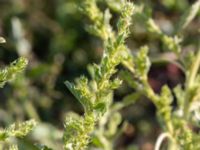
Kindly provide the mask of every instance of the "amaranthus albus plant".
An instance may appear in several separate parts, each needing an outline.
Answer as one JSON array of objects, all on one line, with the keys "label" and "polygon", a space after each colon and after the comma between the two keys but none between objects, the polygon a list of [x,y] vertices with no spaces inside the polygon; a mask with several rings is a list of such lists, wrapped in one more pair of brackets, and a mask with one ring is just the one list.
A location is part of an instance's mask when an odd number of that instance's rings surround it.
[{"label": "amaranthus albus plant", "polygon": [[[196,15],[200,6],[200,1],[196,1],[180,20],[177,26],[173,36],[166,35],[156,24],[152,18],[143,14],[143,9],[139,6],[126,1],[108,3],[111,1],[106,1],[111,9],[119,12],[120,16],[117,26],[117,31],[114,31],[110,23],[111,14],[108,8],[103,12],[99,9],[95,0],[84,0],[81,7],[84,14],[90,19],[93,24],[87,28],[89,32],[102,39],[104,51],[102,58],[99,65],[95,64],[90,66],[91,80],[83,76],[76,80],[76,84],[66,82],[67,86],[84,107],[85,112],[84,116],[68,117],[65,124],[65,129],[66,127],[64,138],[66,149],[88,149],[88,144],[90,143],[91,137],[96,137],[100,143],[98,148],[109,150],[114,149],[112,143],[106,135],[106,130],[105,125],[110,123],[109,122],[108,116],[115,112],[115,108],[119,109],[132,103],[142,95],[146,96],[156,107],[158,119],[163,129],[163,133],[159,137],[154,149],[159,150],[164,139],[168,138],[168,149],[172,150],[179,149],[186,149],[191,150],[200,148],[199,141],[200,137],[198,133],[194,132],[192,128],[198,126],[199,92],[200,85],[198,72],[200,63],[200,54],[198,46],[196,52],[189,52],[189,58],[182,58],[181,55],[182,49],[181,44],[182,38],[179,34],[183,31]],[[176,63],[179,64],[185,73],[186,79],[184,85],[177,85],[174,89],[170,89],[167,85],[163,86],[160,94],[155,93],[148,81],[148,74],[151,64],[151,60],[148,54],[149,49],[148,46],[141,47],[136,55],[132,54],[126,45],[125,41],[129,34],[129,27],[132,23],[132,15],[139,15],[142,17],[148,31],[156,36],[165,46],[167,50],[175,54],[177,57]],[[113,103],[113,99],[112,94],[114,89],[118,88],[123,81],[124,79],[136,92],[128,96],[119,104]],[[121,78],[110,78],[119,71],[115,68],[120,64],[123,64],[127,71],[120,71]],[[115,129],[118,125],[120,121],[120,116],[118,113],[116,121],[112,127]],[[171,103],[177,99],[178,104],[174,109]]]},{"label": "amaranthus albus plant", "polygon": [[[144,14],[144,7],[125,0],[82,0],[80,6],[81,11],[90,19],[91,24],[87,29],[90,33],[96,36],[102,40],[103,54],[100,63],[89,65],[88,69],[91,77],[82,76],[73,83],[66,81],[65,83],[68,88],[75,97],[81,104],[84,109],[84,115],[80,115],[72,113],[67,116],[64,125],[63,142],[64,140],[64,149],[69,150],[99,149],[106,150],[112,150],[116,149],[115,144],[115,139],[119,136],[121,129],[127,124],[122,122],[122,117],[119,110],[127,106],[131,105],[140,100],[141,95],[146,97],[156,106],[157,119],[159,120],[162,131],[155,144],[155,150],[161,150],[162,143],[168,150],[196,150],[200,149],[200,134],[193,128],[199,128],[200,115],[199,113],[200,105],[199,101],[200,97],[200,76],[199,72],[200,62],[200,48],[196,46],[196,51],[190,51],[184,58],[182,55],[182,46],[183,36],[182,32],[198,13],[200,6],[200,0],[196,1],[186,12],[180,19],[175,28],[173,35],[168,35],[163,32],[151,16]],[[130,50],[126,44],[126,40],[131,33],[130,28],[134,23],[134,16],[139,16],[142,20],[147,31],[161,41],[167,52],[173,53],[176,57],[175,63],[181,68],[185,75],[185,82],[182,84],[178,84],[175,88],[171,89],[166,85],[162,86],[160,94],[155,92],[149,83],[148,76],[152,62],[151,56],[149,56],[150,49],[148,45],[144,45],[135,53]],[[4,129],[0,129],[0,141],[5,141],[12,137],[21,138],[27,135],[37,123],[33,120],[20,123],[15,123]],[[0,86],[3,87],[5,83],[12,80],[16,75],[24,70],[27,64],[27,60],[23,58],[18,59],[0,71]],[[122,101],[118,102],[114,102],[113,94],[115,89],[119,88],[124,81],[133,89],[132,93],[124,97]],[[119,16],[116,27],[111,25],[111,21],[112,15],[110,10],[115,11]],[[103,11],[99,6],[99,2],[103,2],[108,8]],[[34,149],[51,150],[45,146],[36,146]],[[18,146],[10,144],[10,150],[17,150]],[[124,69],[119,71],[118,65],[123,65]],[[0,44],[6,41],[2,38],[0,38]],[[175,107],[172,103],[177,100],[177,104]],[[166,138],[168,142],[163,142]]]}]

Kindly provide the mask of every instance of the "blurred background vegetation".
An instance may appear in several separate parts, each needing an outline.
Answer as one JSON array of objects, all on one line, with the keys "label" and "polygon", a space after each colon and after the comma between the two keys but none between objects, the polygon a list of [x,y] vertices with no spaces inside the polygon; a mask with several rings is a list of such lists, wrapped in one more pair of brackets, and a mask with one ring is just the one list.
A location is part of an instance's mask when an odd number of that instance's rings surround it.
[{"label": "blurred background vegetation", "polygon": [[[65,79],[72,81],[77,77],[83,74],[88,76],[87,66],[94,62],[98,63],[102,54],[102,45],[101,40],[91,35],[85,30],[89,21],[81,12],[77,7],[81,0],[0,0],[0,35],[6,39],[7,43],[0,46],[0,66],[3,67],[10,62],[21,56],[25,57],[29,59],[29,65],[25,73],[17,77],[16,80],[5,86],[5,88],[0,90],[0,126],[4,127],[16,121],[23,121],[32,118],[34,118],[40,122],[34,131],[29,136],[26,140],[18,140],[21,145],[21,149],[30,149],[30,142],[45,144],[55,149],[62,149],[62,136],[63,124],[66,114],[72,111],[82,114],[83,110],[79,103],[68,90],[64,84]],[[165,53],[165,48],[160,39],[149,33],[145,27],[145,23],[140,14],[133,16],[133,25],[131,28],[130,38],[126,41],[133,54],[140,46],[147,45],[150,47],[150,54],[153,64],[149,74],[149,81],[156,92],[159,92],[162,85],[167,84],[172,88],[177,84],[184,81],[184,75],[179,67],[173,62],[176,58],[172,53]],[[144,97],[134,105],[120,111],[124,120],[128,121],[128,126],[124,130],[117,143],[118,149],[133,149],[137,147],[144,150],[151,150],[160,131],[160,128],[156,119],[154,106]],[[173,35],[177,24],[180,17],[185,11],[195,0],[137,0],[132,1],[138,5],[142,4],[144,8],[143,14],[154,17],[155,21],[163,31],[169,35]],[[194,50],[198,42],[200,22],[200,12],[198,15],[182,34],[186,37],[182,40],[183,50],[183,58],[186,51]],[[115,92],[115,101],[119,101],[128,93],[132,92],[130,88],[124,83],[123,86]],[[113,15],[112,23],[114,26],[118,17],[117,10],[110,8]],[[103,0],[99,0],[100,7],[105,10],[106,6]],[[109,5],[113,0],[107,0]]]}]

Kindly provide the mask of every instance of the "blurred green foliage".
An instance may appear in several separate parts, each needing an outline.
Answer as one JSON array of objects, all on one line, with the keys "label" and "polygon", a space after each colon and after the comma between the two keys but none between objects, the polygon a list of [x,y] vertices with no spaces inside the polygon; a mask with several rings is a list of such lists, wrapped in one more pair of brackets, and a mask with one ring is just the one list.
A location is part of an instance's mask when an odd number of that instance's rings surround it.
[{"label": "blurred green foliage", "polygon": [[[33,118],[40,122],[32,132],[26,139],[11,139],[5,145],[6,149],[10,143],[18,143],[20,149],[36,149],[40,144],[44,144],[54,149],[62,149],[62,138],[63,124],[66,115],[72,111],[83,114],[83,109],[64,85],[65,80],[73,80],[81,74],[88,76],[87,68],[88,64],[99,62],[101,56],[103,52],[102,43],[100,39],[88,33],[87,23],[90,22],[82,13],[79,6],[81,0],[0,0],[0,35],[6,39],[7,43],[0,46],[0,64],[2,68],[19,57],[25,57],[30,61],[26,72],[19,75],[0,91],[0,127],[7,127],[15,121],[23,121]],[[173,37],[181,23],[179,19],[185,11],[195,0],[136,0],[133,2],[140,6],[138,12],[143,11],[133,16],[133,24],[130,36],[127,40],[128,45],[134,54],[138,51],[140,46],[149,45],[150,58],[153,62],[148,78],[149,82],[156,92],[161,92],[161,85],[167,84],[171,88],[184,81],[185,76],[182,71],[180,66],[174,63],[176,57],[165,50],[173,48],[177,45],[168,45],[169,37]],[[121,114],[127,122],[120,124],[120,133],[115,142],[115,147],[119,149],[136,149],[151,150],[161,130],[155,118],[155,108],[145,97],[134,105],[120,111]],[[192,22],[188,25],[186,29],[177,33],[181,38],[183,34],[185,39],[182,39],[183,53],[181,57],[190,59],[190,52],[195,50],[198,44],[200,22],[199,24],[200,13],[197,11],[197,15]],[[107,4],[110,8],[113,16],[111,23],[116,29],[116,21],[119,16],[119,11],[118,0],[98,0],[100,8],[104,10]],[[123,84],[114,94],[115,101],[120,105],[121,99],[126,95],[131,93],[130,86]],[[152,17],[161,30],[159,34],[152,34],[152,30],[155,33],[155,29],[147,28],[151,20],[147,24],[146,19]],[[118,111],[113,114],[113,119],[119,119]],[[107,137],[111,136],[113,131],[108,129]],[[100,144],[97,137],[93,142],[97,145]],[[165,33],[169,36],[163,37],[161,33]],[[39,143],[36,147],[30,143]],[[97,132],[95,136],[99,136]],[[159,68],[165,68],[164,70]]]}]

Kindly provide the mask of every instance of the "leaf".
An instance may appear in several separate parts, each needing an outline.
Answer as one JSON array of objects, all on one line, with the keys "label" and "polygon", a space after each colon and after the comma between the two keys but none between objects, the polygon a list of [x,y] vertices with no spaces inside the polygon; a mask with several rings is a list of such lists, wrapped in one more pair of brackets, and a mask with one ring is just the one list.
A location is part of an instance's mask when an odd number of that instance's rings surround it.
[{"label": "leaf", "polygon": [[105,112],[106,110],[106,106],[105,102],[100,102],[98,103],[94,106],[94,109],[99,112]]},{"label": "leaf", "polygon": [[117,111],[123,108],[133,104],[140,98],[141,94],[140,92],[135,92],[137,93],[132,93],[124,97],[121,102],[116,102],[118,103],[113,104],[112,109],[113,111]]},{"label": "leaf", "polygon": [[181,31],[186,28],[186,27],[194,18],[197,14],[199,10],[200,6],[200,0],[197,0],[185,13],[181,18],[181,19],[178,23],[176,29],[176,33],[180,32]]},{"label": "leaf", "polygon": [[91,92],[89,87],[88,84],[88,79],[85,77],[83,76],[81,77],[76,80],[77,84],[69,83],[71,82],[66,81],[65,84],[71,92],[79,101],[82,105],[84,107],[85,111],[90,111],[92,109],[93,105],[94,98],[92,92]]}]

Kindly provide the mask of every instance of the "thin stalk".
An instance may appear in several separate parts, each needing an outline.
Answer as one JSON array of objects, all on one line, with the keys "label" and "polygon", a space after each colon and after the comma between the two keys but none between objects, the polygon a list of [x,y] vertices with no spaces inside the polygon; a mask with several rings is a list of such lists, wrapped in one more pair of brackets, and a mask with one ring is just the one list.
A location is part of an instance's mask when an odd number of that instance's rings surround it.
[{"label": "thin stalk", "polygon": [[[157,102],[159,101],[159,96],[154,92],[150,86],[147,81],[144,81],[143,83],[145,87],[144,89],[147,89],[145,90],[145,94],[151,101],[152,99],[152,101],[159,110],[159,106],[158,108]],[[172,123],[167,121],[165,121],[166,125],[166,127],[168,131],[171,135],[172,137],[174,133],[174,132]]]},{"label": "thin stalk", "polygon": [[200,49],[199,49],[195,60],[193,64],[192,65],[191,70],[189,70],[188,79],[186,83],[186,89],[187,87],[186,91],[187,95],[186,93],[186,97],[185,99],[183,111],[184,113],[183,117],[185,117],[187,119],[188,112],[190,107],[189,106],[190,98],[189,94],[191,93],[189,92],[195,81],[195,79],[197,75],[200,65]]},{"label": "thin stalk", "polygon": [[192,65],[188,79],[187,86],[189,89],[193,84],[194,82],[199,69],[200,63],[200,49],[199,49],[197,54],[196,59]]},{"label": "thin stalk", "polygon": [[26,101],[24,105],[25,107],[25,109],[29,117],[32,118],[36,119],[37,121],[41,121],[41,120],[37,112],[37,111],[31,101]]},{"label": "thin stalk", "polygon": [[171,135],[167,132],[163,133],[158,137],[158,138],[156,142],[154,150],[160,150],[161,148],[161,146],[164,140],[167,138],[171,139]]},{"label": "thin stalk", "polygon": [[168,149],[171,150],[178,150],[178,145],[177,147],[176,141],[169,132],[164,132],[166,133],[162,133],[158,138],[156,142],[154,150],[161,150],[161,146],[164,140],[167,138],[171,141],[169,141],[170,143],[170,145]]}]

